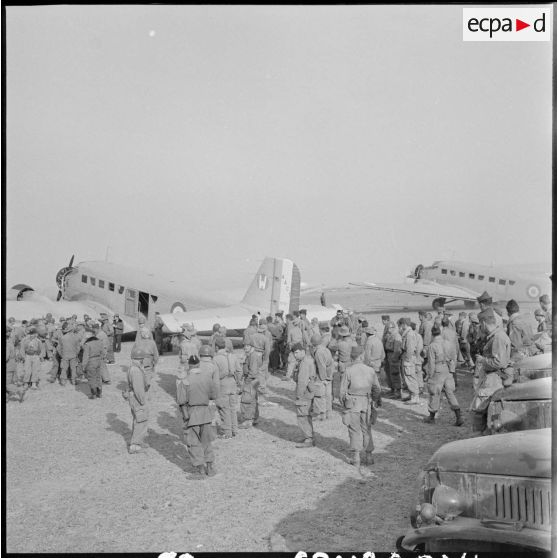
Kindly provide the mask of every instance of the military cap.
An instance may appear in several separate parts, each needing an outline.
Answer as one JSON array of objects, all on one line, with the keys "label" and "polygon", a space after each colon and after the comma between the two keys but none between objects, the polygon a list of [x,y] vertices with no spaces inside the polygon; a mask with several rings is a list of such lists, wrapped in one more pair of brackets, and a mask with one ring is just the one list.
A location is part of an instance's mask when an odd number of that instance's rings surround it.
[{"label": "military cap", "polygon": [[310,341],[313,346],[317,346],[320,345],[321,341],[321,335],[318,333],[314,333],[311,338]]},{"label": "military cap", "polygon": [[371,335],[375,334],[377,330],[376,329],[374,326],[369,326],[364,329],[364,332],[370,335]]},{"label": "military cap", "polygon": [[475,314],[473,314],[469,316],[470,321],[473,323],[480,323],[479,320],[478,316]]},{"label": "military cap", "polygon": [[215,338],[215,345],[218,349],[222,349],[225,348],[226,345],[225,338],[220,336]]},{"label": "military cap", "polygon": [[196,365],[200,363],[200,359],[195,355],[191,355],[188,360],[188,364],[192,365]]},{"label": "military cap", "polygon": [[37,333],[37,329],[36,328],[32,326],[33,327],[29,327],[28,332],[28,334],[33,334]]},{"label": "military cap", "polygon": [[436,336],[441,334],[441,332],[440,328],[436,325],[434,325],[431,330],[431,334],[432,336]]},{"label": "military cap", "polygon": [[132,348],[131,353],[131,359],[137,360],[141,360],[146,357],[150,355],[146,352],[140,347],[136,345],[135,344]]},{"label": "military cap", "polygon": [[382,315],[381,318],[383,320],[389,321],[390,320],[390,316],[388,315]]},{"label": "military cap", "polygon": [[350,331],[348,327],[346,326],[342,326],[338,331],[338,335],[342,337],[345,337],[350,335]]},{"label": "military cap", "polygon": [[200,357],[211,357],[213,356],[211,348],[209,345],[204,345],[200,348],[199,353]]},{"label": "military cap", "polygon": [[351,359],[355,359],[359,357],[363,352],[363,347],[359,345],[358,345],[351,347]]},{"label": "military cap", "polygon": [[492,302],[492,298],[485,290],[477,299],[478,302],[481,303],[486,303],[491,304]]},{"label": "military cap", "polygon": [[307,314],[307,310],[305,309],[300,309],[299,313],[302,314],[306,315]]},{"label": "military cap", "polygon": [[546,316],[546,312],[539,308],[537,309],[534,311],[535,316],[540,316],[544,317]]},{"label": "military cap", "polygon": [[295,343],[291,348],[292,352],[294,352],[298,350],[304,350],[304,348],[302,344],[300,343]]}]

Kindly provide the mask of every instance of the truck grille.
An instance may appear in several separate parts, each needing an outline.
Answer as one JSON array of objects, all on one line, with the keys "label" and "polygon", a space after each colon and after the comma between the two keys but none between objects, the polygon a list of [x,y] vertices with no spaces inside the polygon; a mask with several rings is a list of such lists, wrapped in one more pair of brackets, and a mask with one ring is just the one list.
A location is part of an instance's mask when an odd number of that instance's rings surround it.
[{"label": "truck grille", "polygon": [[552,507],[550,489],[549,487],[543,487],[519,485],[504,483],[494,483],[494,511],[495,519],[501,519],[507,521],[522,521],[528,526],[537,529],[550,529],[552,517],[551,513]]}]

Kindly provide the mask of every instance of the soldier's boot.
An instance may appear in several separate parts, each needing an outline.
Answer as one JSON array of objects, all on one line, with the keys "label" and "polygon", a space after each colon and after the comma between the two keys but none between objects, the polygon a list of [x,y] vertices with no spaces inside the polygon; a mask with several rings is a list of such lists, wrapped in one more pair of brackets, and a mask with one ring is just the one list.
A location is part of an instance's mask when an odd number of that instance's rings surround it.
[{"label": "soldier's boot", "polygon": [[92,400],[96,398],[96,388],[90,388],[91,390],[91,394],[87,397]]},{"label": "soldier's boot", "polygon": [[295,444],[295,447],[298,448],[309,448],[314,446],[314,442],[313,438],[308,438],[303,441]]},{"label": "soldier's boot", "polygon": [[374,458],[372,452],[368,452],[368,451],[364,453],[364,457],[362,458],[361,463],[363,465],[373,465],[374,463]]},{"label": "soldier's boot", "polygon": [[395,389],[397,390],[393,390],[392,394],[391,394],[387,396],[391,399],[398,400],[402,400],[402,398],[401,389]]},{"label": "soldier's boot", "polygon": [[22,386],[18,389],[19,401],[21,404],[24,400],[26,395],[27,389],[25,386]]},{"label": "soldier's boot", "polygon": [[430,410],[429,415],[429,417],[427,417],[424,419],[423,420],[424,423],[433,424],[435,423],[435,418],[436,412],[431,412]]},{"label": "soldier's boot", "polygon": [[100,399],[102,395],[102,389],[101,387],[97,387],[96,390],[96,397]]},{"label": "soldier's boot", "polygon": [[206,474],[211,477],[216,475],[216,471],[213,462],[209,462],[207,463],[206,464]]},{"label": "soldier's boot", "polygon": [[461,410],[459,409],[455,409],[454,412],[456,416],[456,420],[454,424],[456,426],[462,426],[464,423],[463,419],[461,415]]}]

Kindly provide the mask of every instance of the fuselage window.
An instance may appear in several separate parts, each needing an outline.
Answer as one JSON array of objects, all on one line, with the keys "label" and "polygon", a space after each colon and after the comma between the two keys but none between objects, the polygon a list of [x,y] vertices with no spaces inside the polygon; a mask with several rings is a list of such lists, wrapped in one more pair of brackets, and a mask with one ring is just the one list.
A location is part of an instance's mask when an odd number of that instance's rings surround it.
[{"label": "fuselage window", "polygon": [[447,275],[447,269],[441,269],[441,273]]},{"label": "fuselage window", "polygon": [[91,285],[95,286],[96,284],[96,279],[92,277],[90,277],[90,281]]},{"label": "fuselage window", "polygon": [[509,284],[512,286],[515,285],[515,281],[513,280],[509,280]]},{"label": "fuselage window", "polygon": [[115,289],[115,284],[111,282],[109,282],[109,287],[108,285],[109,291],[114,291]]},{"label": "fuselage window", "polygon": [[504,285],[506,284],[506,280],[502,279],[499,279],[499,285]]},{"label": "fuselage window", "polygon": [[87,275],[82,275],[81,277],[82,283],[87,283]]},{"label": "fuselage window", "polygon": [[104,284],[105,284],[104,280],[99,280],[99,288],[104,288]]},{"label": "fuselage window", "polygon": [[478,275],[478,280],[479,280],[483,281],[485,278],[485,276],[483,275]]},{"label": "fuselage window", "polygon": [[456,274],[457,273],[453,270],[450,270],[450,274],[451,276],[455,276]]},{"label": "fuselage window", "polygon": [[469,279],[475,279],[475,274],[471,273],[469,275]]},{"label": "fuselage window", "polygon": [[119,286],[119,291],[118,289],[119,294],[123,294],[124,290],[124,286]]},{"label": "fuselage window", "polygon": [[489,282],[494,283],[495,281],[495,277],[489,277]]},{"label": "fuselage window", "polygon": [[464,278],[465,277],[465,273],[463,272],[459,272],[459,277],[460,277]]}]

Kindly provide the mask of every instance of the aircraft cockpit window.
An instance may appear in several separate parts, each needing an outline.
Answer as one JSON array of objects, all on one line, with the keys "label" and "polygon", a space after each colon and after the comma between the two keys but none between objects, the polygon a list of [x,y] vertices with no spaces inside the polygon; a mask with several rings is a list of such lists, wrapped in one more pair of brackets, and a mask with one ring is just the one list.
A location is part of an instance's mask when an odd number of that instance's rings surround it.
[{"label": "aircraft cockpit window", "polygon": [[153,303],[156,303],[158,299],[158,297],[154,295],[151,295],[151,300],[152,298]]},{"label": "aircraft cockpit window", "polygon": [[441,273],[444,274],[448,275],[447,274],[447,269],[441,269]]},{"label": "aircraft cockpit window", "polygon": [[123,287],[125,286],[119,286],[119,291],[118,289],[119,294],[123,294],[125,288]]},{"label": "aircraft cockpit window", "polygon": [[110,281],[108,285],[109,291],[114,291],[115,289],[115,284],[111,282]]},{"label": "aircraft cockpit window", "polygon": [[83,275],[82,273],[81,281],[82,279],[82,283],[87,283],[87,275]]},{"label": "aircraft cockpit window", "polygon": [[456,274],[455,270],[450,270],[450,275],[455,276]]},{"label": "aircraft cockpit window", "polygon": [[495,281],[495,277],[489,277],[489,282],[494,283]]},{"label": "aircraft cockpit window", "polygon": [[104,288],[105,282],[104,280],[99,280],[99,285],[98,283],[99,288]]},{"label": "aircraft cockpit window", "polygon": [[469,279],[475,279],[475,274],[471,273],[469,275]]},{"label": "aircraft cockpit window", "polygon": [[483,275],[478,275],[478,280],[479,280],[483,281],[485,278],[485,276]]},{"label": "aircraft cockpit window", "polygon": [[513,280],[509,280],[509,284],[512,286],[515,285],[515,281]]},{"label": "aircraft cockpit window", "polygon": [[91,285],[95,286],[96,284],[96,279],[92,277],[90,277],[90,281]]},{"label": "aircraft cockpit window", "polygon": [[459,272],[459,277],[460,277],[464,278],[465,277],[465,273],[463,272]]},{"label": "aircraft cockpit window", "polygon": [[499,280],[499,285],[504,285],[506,284],[506,280],[502,279]]}]

